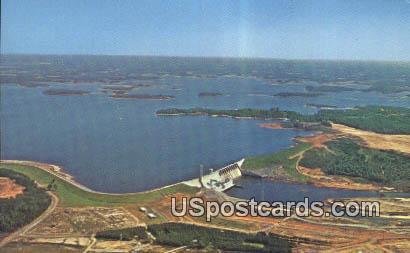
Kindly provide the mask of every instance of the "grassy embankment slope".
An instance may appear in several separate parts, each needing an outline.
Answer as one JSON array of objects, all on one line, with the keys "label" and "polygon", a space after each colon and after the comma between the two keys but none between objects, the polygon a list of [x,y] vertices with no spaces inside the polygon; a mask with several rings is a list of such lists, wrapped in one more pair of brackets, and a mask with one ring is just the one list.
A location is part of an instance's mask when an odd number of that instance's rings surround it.
[{"label": "grassy embankment slope", "polygon": [[54,175],[36,167],[13,164],[1,163],[0,168],[11,170],[23,174],[42,185],[46,186],[52,182],[54,190],[60,200],[61,206],[72,207],[99,206],[116,206],[134,204],[138,203],[138,204],[159,199],[165,195],[176,193],[178,192],[183,193],[194,193],[196,189],[182,184],[180,184],[152,191],[132,194],[127,194],[115,195],[94,193],[83,190],[59,178]]},{"label": "grassy embankment slope", "polygon": [[[190,224],[176,224],[172,223],[160,225],[149,225],[148,231],[154,234],[158,243],[169,245],[178,246],[188,245],[194,247],[204,248],[216,250],[218,248],[230,250],[261,252],[276,252],[275,248],[279,252],[289,252],[293,244],[287,240],[271,234],[265,235],[266,234],[247,233],[236,231],[237,225],[241,225],[242,229],[248,228],[248,226],[225,221],[223,223],[215,222],[211,225],[221,226],[221,228],[214,228]],[[49,185],[52,181],[52,187],[59,198],[63,207],[111,206],[133,205],[137,204],[150,203],[157,200],[163,199],[164,195],[176,193],[182,193],[193,194],[197,189],[180,184],[166,188],[144,193],[117,195],[100,194],[85,191],[59,178],[54,175],[36,167],[21,165],[2,163],[0,167],[0,172],[4,171],[8,173],[13,173],[18,172],[31,178],[43,185]],[[147,229],[138,227],[123,230],[119,230],[120,235],[114,232],[101,232],[105,235],[107,234],[112,239],[118,240],[119,237],[123,238],[123,231],[127,237],[127,231],[132,234],[132,239],[136,235],[146,234]],[[226,228],[229,230],[221,230]],[[193,242],[194,238],[197,242]],[[216,236],[209,236],[211,234]]]},{"label": "grassy embankment slope", "polygon": [[[299,173],[296,168],[298,164],[299,156],[312,147],[307,143],[298,143],[296,146],[273,154],[263,155],[246,158],[244,163],[242,169],[252,171],[256,171],[264,169],[276,170],[278,166],[282,166],[283,169],[288,179],[295,180],[301,182],[306,182],[309,178]],[[272,171],[272,174],[275,175],[275,171]]]},{"label": "grassy embankment slope", "polygon": [[[350,110],[322,110],[318,113],[314,115],[303,115],[293,112],[284,112],[277,109],[265,110],[250,109],[234,110],[225,110],[191,109],[187,110],[179,109],[174,109],[162,110],[157,113],[161,114],[201,114],[240,117],[247,117],[268,119],[279,118],[289,118],[293,121],[325,121],[330,120],[343,124],[367,130],[372,130],[376,132],[401,133],[410,134],[410,109],[389,107],[378,107],[370,106],[368,107],[361,107]],[[184,185],[178,185],[150,192],[132,194],[116,195],[92,193],[78,188],[67,182],[45,171],[35,167],[2,163],[0,167],[19,172],[44,185],[47,185],[54,180],[56,187],[55,191],[61,200],[62,206],[106,206],[131,204],[138,202],[150,201],[161,198],[164,195],[180,192],[187,193],[192,193],[194,189]],[[296,169],[299,159],[303,153],[310,148],[310,144],[298,144],[296,147],[271,155],[258,156],[247,159],[244,165],[244,169],[257,169],[281,164],[289,176],[300,181],[306,181],[306,176],[299,174]],[[385,166],[392,166],[387,163]]]}]

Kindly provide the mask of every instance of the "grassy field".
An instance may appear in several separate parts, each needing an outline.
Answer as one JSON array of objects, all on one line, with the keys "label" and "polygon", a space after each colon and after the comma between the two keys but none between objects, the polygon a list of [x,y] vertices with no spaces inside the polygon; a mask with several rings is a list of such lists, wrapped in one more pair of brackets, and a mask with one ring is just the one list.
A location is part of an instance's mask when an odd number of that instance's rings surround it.
[{"label": "grassy field", "polygon": [[288,176],[301,182],[306,182],[307,177],[299,173],[296,169],[297,162],[299,158],[298,154],[307,150],[312,146],[307,143],[298,143],[296,146],[273,154],[256,156],[245,159],[245,161],[242,168],[246,170],[256,170],[266,168],[273,168],[279,165],[283,166],[284,169]]},{"label": "grassy field", "polygon": [[54,190],[60,200],[61,206],[72,207],[99,206],[114,206],[131,204],[151,201],[162,198],[162,196],[178,192],[187,193],[194,193],[196,189],[185,185],[181,184],[158,190],[148,192],[131,194],[115,195],[93,193],[85,191],[43,170],[36,167],[12,164],[1,163],[0,167],[21,173],[36,181],[42,185],[46,186],[54,180]]}]

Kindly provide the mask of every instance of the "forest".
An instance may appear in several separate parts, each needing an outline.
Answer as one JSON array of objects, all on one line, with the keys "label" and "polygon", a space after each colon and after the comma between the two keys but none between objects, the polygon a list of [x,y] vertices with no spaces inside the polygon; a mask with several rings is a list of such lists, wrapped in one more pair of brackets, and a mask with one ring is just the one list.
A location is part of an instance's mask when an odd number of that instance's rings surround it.
[{"label": "forest", "polygon": [[123,240],[127,241],[132,240],[136,238],[140,240],[143,240],[148,239],[147,231],[146,227],[141,226],[139,227],[134,227],[121,229],[101,231],[96,233],[96,238],[106,239],[113,240]]},{"label": "forest", "polygon": [[357,107],[352,109],[342,110],[321,110],[317,113],[317,117],[324,121],[331,121],[335,123],[343,124],[352,127],[379,133],[392,134],[410,134],[410,108],[380,106],[366,106],[364,107]]},{"label": "forest", "polygon": [[377,106],[367,106],[363,107],[357,107],[350,109],[323,109],[314,114],[309,115],[291,111],[285,111],[278,108],[272,108],[268,110],[247,108],[234,110],[218,110],[203,108],[181,109],[173,108],[156,111],[158,115],[198,115],[219,116],[241,118],[250,118],[267,120],[272,119],[288,119],[287,126],[294,127],[302,127],[304,122],[311,123],[319,123],[325,126],[330,126],[330,122],[341,124],[364,130],[387,134],[410,134],[410,109],[399,107]]},{"label": "forest", "polygon": [[233,251],[256,252],[290,252],[293,244],[287,240],[278,237],[272,234],[262,233],[247,233],[211,228],[189,224],[179,223],[150,224],[147,228],[143,227],[106,231],[98,233],[96,238],[132,240],[135,237],[142,239],[146,239],[144,231],[149,232],[156,238],[155,242],[161,244],[175,246],[189,246],[195,248],[203,248],[213,252],[219,249]]},{"label": "forest", "polygon": [[324,148],[318,149],[311,149],[305,152],[303,159],[300,161],[300,165],[310,168],[321,168],[325,173],[333,175],[341,175],[363,179],[383,185],[390,186],[407,192],[410,191],[410,157],[393,152],[383,151],[362,147],[353,140],[344,138],[326,142],[328,149]]},{"label": "forest", "polygon": [[310,92],[337,92],[350,91],[354,91],[355,89],[351,88],[353,87],[330,85],[324,85],[316,86],[308,85],[307,87],[306,85],[306,90]]},{"label": "forest", "polygon": [[366,106],[362,107],[357,107],[349,109],[323,109],[312,115],[306,115],[294,112],[285,112],[286,117],[296,126],[302,122],[319,122],[323,125],[328,126],[330,122],[345,125],[351,127],[383,134],[410,134],[410,109],[401,107],[377,106]]},{"label": "forest", "polygon": [[38,188],[34,181],[21,174],[4,168],[0,168],[0,177],[6,177],[16,181],[16,183],[25,187],[24,194],[19,195],[15,198],[7,199],[0,199],[0,233],[13,231],[29,223],[37,217],[47,209],[51,202],[51,199],[45,190]]},{"label": "forest", "polygon": [[159,110],[156,113],[159,115],[175,115],[179,114],[184,115],[198,115],[219,116],[243,118],[267,119],[285,118],[287,112],[281,111],[277,108],[271,108],[270,110],[258,109],[247,108],[235,110],[218,110],[202,108],[181,109],[174,108]]}]

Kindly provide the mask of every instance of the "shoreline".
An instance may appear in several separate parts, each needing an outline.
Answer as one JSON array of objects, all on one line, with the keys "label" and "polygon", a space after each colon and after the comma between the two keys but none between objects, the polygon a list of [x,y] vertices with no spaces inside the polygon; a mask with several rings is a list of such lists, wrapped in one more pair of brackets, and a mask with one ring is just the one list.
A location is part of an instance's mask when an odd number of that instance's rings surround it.
[{"label": "shoreline", "polygon": [[19,160],[0,160],[0,164],[10,164],[28,166],[34,167],[42,170],[53,175],[62,180],[70,184],[79,189],[90,193],[102,195],[117,196],[124,196],[131,195],[148,193],[172,187],[184,183],[185,181],[172,184],[152,189],[144,191],[137,192],[117,193],[113,193],[97,191],[91,189],[76,181],[73,176],[67,173],[68,172],[63,172],[63,167],[56,165],[33,161]]},{"label": "shoreline", "polygon": [[282,123],[261,123],[257,125],[262,128],[273,129],[292,129],[290,128],[284,127]]},{"label": "shoreline", "polygon": [[[37,168],[49,173],[81,190],[94,194],[110,196],[127,196],[153,192],[172,187],[180,184],[189,185],[185,183],[192,180],[187,180],[144,191],[121,193],[115,193],[96,191],[91,189],[75,180],[73,176],[63,171],[62,167],[56,165],[33,161],[19,160],[0,160],[0,164],[10,164],[28,166]],[[282,182],[292,184],[303,184],[312,185],[318,188],[327,188],[345,190],[365,191],[388,192],[401,192],[394,189],[383,189],[384,187],[367,184],[352,182],[351,187],[343,184],[337,184],[339,181],[332,178],[328,182],[309,180],[306,182],[298,182],[297,180],[276,178],[266,175],[267,176],[260,175],[249,170],[241,170],[244,176],[261,178],[266,179],[273,183],[276,182]],[[311,177],[308,175],[310,179],[315,179],[315,177]],[[349,181],[349,179],[342,178]],[[194,187],[199,189],[201,187]],[[298,172],[300,167],[298,166]],[[336,185],[332,184],[336,183]]]},{"label": "shoreline", "polygon": [[245,117],[233,116],[225,114],[220,114],[222,115],[216,114],[210,114],[198,112],[199,113],[155,113],[157,117],[158,116],[199,116],[216,117],[229,118],[236,119],[240,119],[259,120],[267,121],[274,120],[287,120],[287,118],[273,118],[253,117]]},{"label": "shoreline", "polygon": [[[265,179],[273,183],[275,182],[279,182],[291,184],[304,184],[313,186],[317,188],[325,188],[341,190],[360,191],[375,192],[382,193],[386,192],[395,193],[406,193],[408,192],[398,191],[395,189],[385,189],[389,187],[378,186],[374,184],[368,183],[362,183],[354,182],[347,178],[340,177],[340,179],[331,178],[328,182],[320,181],[322,179],[312,180],[313,179],[317,179],[306,173],[302,174],[310,178],[305,182],[300,182],[296,180],[289,179],[283,178],[275,178],[275,176],[264,175],[260,175],[250,170],[243,170],[242,172],[245,177],[250,177],[262,179]],[[344,182],[339,182],[338,180],[342,181]]]},{"label": "shoreline", "polygon": [[[332,175],[327,175],[318,168],[305,168],[299,165],[299,160],[295,168],[299,174],[306,176],[308,180],[302,183],[314,185],[319,188],[329,188],[347,190],[369,191],[388,192],[402,192],[395,189],[370,182],[365,183],[361,182],[356,182],[350,178],[342,176]],[[104,192],[93,190],[75,180],[73,176],[66,172],[62,166],[35,161],[15,160],[8,160],[0,160],[0,164],[8,163],[35,167],[41,169],[74,186],[84,191],[95,194],[115,196],[122,196],[140,194],[153,192],[182,184],[186,184],[189,180],[185,180],[164,186],[137,192],[115,193]],[[330,133],[318,131],[308,136],[300,136],[293,139],[297,142],[303,142],[312,144],[312,148],[326,148],[325,142],[343,136],[349,135],[355,137],[363,138],[362,134],[370,134],[383,137],[388,136],[401,137],[404,135],[394,135],[380,134],[368,131],[360,130],[338,124],[333,124],[331,129],[337,132]],[[278,181],[290,183],[298,183],[297,179],[283,179],[268,175],[262,175],[250,170],[242,169],[240,170],[249,176],[266,178],[273,182]],[[259,123],[259,127],[271,129],[289,129],[283,126],[281,122]],[[246,117],[235,117],[227,115],[216,115],[213,117],[226,117],[240,119],[249,119]],[[179,115],[208,115],[201,113],[191,114],[181,113],[179,114],[173,114],[172,116]],[[298,160],[302,159],[303,154],[297,154]],[[400,149],[401,153],[406,153],[407,150]],[[372,147],[382,150],[386,148],[378,147]],[[162,114],[166,116],[171,116],[170,114]],[[347,129],[350,131],[342,131]],[[408,135],[404,137],[410,138]]]}]

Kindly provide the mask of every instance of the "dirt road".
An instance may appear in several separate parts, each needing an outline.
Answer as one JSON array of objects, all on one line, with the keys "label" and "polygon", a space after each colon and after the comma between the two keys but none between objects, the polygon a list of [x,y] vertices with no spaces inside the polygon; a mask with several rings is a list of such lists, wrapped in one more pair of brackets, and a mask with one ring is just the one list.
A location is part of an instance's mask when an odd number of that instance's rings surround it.
[{"label": "dirt road", "polygon": [[57,206],[59,201],[58,197],[54,194],[50,192],[46,192],[50,195],[51,199],[51,203],[44,213],[43,212],[40,216],[30,223],[7,236],[0,243],[0,248],[4,246],[10,242],[16,239],[17,237],[22,236],[41,222],[49,216],[54,210]]}]

